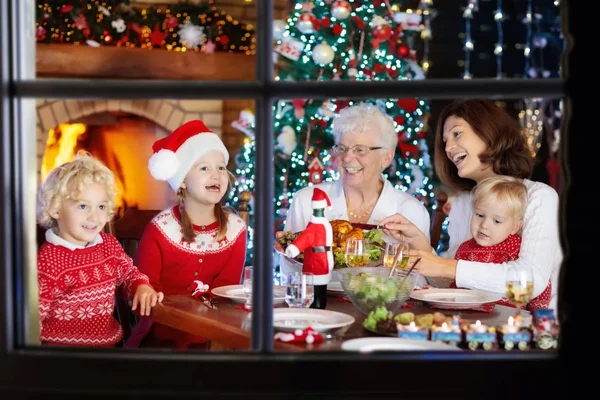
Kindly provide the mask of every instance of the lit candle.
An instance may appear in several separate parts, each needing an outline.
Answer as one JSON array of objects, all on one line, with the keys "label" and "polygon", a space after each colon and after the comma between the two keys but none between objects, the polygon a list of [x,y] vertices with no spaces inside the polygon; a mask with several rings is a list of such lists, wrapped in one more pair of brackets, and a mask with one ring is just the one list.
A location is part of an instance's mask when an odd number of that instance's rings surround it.
[{"label": "lit candle", "polygon": [[475,324],[471,324],[471,326],[470,326],[472,331],[478,333],[483,333],[487,332],[487,326],[481,323],[480,320],[477,320]]},{"label": "lit candle", "polygon": [[411,332],[417,332],[419,329],[416,325],[414,321],[407,326],[404,326],[404,330]]},{"label": "lit candle", "polygon": [[446,322],[444,322],[441,327],[437,328],[438,331],[443,332],[451,332],[451,330],[448,326]]},{"label": "lit candle", "polygon": [[504,324],[502,327],[503,331],[503,333],[516,333],[518,329],[517,330],[517,326],[515,326],[515,321],[513,317],[511,315],[508,320],[508,324]]}]

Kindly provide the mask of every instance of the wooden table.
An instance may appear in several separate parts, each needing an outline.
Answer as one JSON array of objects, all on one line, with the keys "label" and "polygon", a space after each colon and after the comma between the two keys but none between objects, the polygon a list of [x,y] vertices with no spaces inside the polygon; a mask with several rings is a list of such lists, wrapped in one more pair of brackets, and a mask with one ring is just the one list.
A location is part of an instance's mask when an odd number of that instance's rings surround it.
[{"label": "wooden table", "polygon": [[[223,298],[218,299],[217,309],[211,309],[204,305],[202,301],[187,295],[166,296],[162,303],[154,307],[151,312],[150,318],[156,322],[196,335],[203,336],[218,345],[210,348],[232,350],[250,350],[251,338],[251,322],[249,312],[235,307],[240,305]],[[355,323],[350,326],[342,336],[327,340],[320,344],[304,345],[285,343],[278,341],[274,341],[274,350],[279,351],[339,351],[344,340],[362,337],[377,336],[363,328],[362,323],[366,317],[350,302],[340,300],[338,296],[329,295],[327,303],[327,310],[337,311],[351,315],[355,318]],[[506,323],[509,316],[514,315],[516,309],[509,307],[496,305],[491,313],[477,311],[463,310],[458,311],[433,309],[425,303],[415,300],[409,300],[414,305],[409,308],[402,308],[399,312],[410,311],[417,314],[439,311],[449,316],[457,314],[473,322],[479,320],[483,323],[490,326],[496,326]],[[531,315],[526,311],[522,311],[524,317]],[[287,307],[284,303],[281,307]]]}]

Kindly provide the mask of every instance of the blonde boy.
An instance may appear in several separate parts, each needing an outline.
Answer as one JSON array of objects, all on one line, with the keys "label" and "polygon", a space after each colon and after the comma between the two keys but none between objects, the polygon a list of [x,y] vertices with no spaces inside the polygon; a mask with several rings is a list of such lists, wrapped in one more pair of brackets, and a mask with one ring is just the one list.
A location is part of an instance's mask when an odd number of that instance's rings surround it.
[{"label": "blonde boy", "polygon": [[113,174],[106,166],[86,152],[79,152],[73,161],[65,163],[51,171],[39,191],[37,217],[38,223],[47,229],[45,235],[46,241],[40,248],[38,254],[38,279],[41,340],[42,344],[101,347],[112,347],[122,339],[122,328],[113,316],[115,293],[118,288],[122,294],[132,299],[132,311],[139,307],[141,315],[149,315],[151,307],[162,300],[164,294],[155,291],[150,285],[147,277],[137,269],[114,237],[103,232],[104,226],[114,213],[115,183]]}]

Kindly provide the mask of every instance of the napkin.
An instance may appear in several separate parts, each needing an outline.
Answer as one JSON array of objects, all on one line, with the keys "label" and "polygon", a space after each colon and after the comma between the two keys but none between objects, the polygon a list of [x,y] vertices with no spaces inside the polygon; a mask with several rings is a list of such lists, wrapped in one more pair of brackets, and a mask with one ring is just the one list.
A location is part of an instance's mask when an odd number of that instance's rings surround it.
[{"label": "napkin", "polygon": [[296,329],[293,333],[289,332],[279,332],[274,335],[274,339],[282,342],[295,343],[304,343],[308,344],[319,343],[323,342],[324,338],[322,335],[309,326],[303,330],[301,329]]},{"label": "napkin", "polygon": [[[467,310],[485,312],[489,313],[493,311],[495,306],[495,303],[486,303],[488,304],[483,304],[479,306],[475,306],[467,308],[463,308],[441,307],[433,305],[429,305],[433,309],[439,309],[452,310],[463,311]],[[419,290],[426,290],[432,287],[428,285],[424,286],[426,287],[420,288],[416,287],[413,289],[414,291]]]}]

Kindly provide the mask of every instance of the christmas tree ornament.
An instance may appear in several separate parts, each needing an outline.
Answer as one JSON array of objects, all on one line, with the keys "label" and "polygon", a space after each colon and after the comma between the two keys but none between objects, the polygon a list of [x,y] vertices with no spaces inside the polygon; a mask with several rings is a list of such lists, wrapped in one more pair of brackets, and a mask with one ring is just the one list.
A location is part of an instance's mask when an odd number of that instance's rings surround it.
[{"label": "christmas tree ornament", "polygon": [[206,36],[204,32],[205,27],[203,26],[194,25],[193,23],[187,23],[180,27],[178,33],[179,37],[179,41],[184,47],[195,49],[202,44]]},{"label": "christmas tree ornament", "polygon": [[312,57],[315,62],[321,65],[325,65],[331,63],[333,60],[335,55],[334,51],[331,46],[324,42],[323,42],[315,46],[312,50]]},{"label": "christmas tree ornament", "polygon": [[208,40],[204,46],[204,52],[207,54],[213,54],[215,50],[216,46],[216,45],[212,40]]},{"label": "christmas tree ornament", "polygon": [[296,147],[297,143],[296,135],[294,130],[291,126],[287,125],[282,128],[282,132],[278,135],[277,140],[277,146],[282,152],[288,156],[290,156]]},{"label": "christmas tree ornament", "polygon": [[298,19],[295,26],[301,33],[306,34],[311,34],[315,32],[315,26],[318,22],[317,18],[311,13],[306,12],[302,14]]},{"label": "christmas tree ornament", "polygon": [[347,19],[350,15],[352,10],[351,5],[346,1],[342,0],[340,1],[336,1],[332,3],[331,10],[331,15],[338,20],[343,20]]},{"label": "christmas tree ornament", "polygon": [[332,249],[333,239],[333,232],[331,224],[325,217],[324,212],[325,208],[331,207],[331,202],[327,194],[323,190],[314,187],[311,205],[313,213],[307,226],[290,245],[286,248],[285,253],[286,257],[294,258],[304,251],[304,257],[302,271],[303,273],[312,275],[314,291],[314,300],[310,307],[313,308],[325,309],[327,301],[327,285],[331,279],[334,262]]},{"label": "christmas tree ornament", "polygon": [[273,20],[273,38],[276,40],[281,40],[286,29],[286,23],[283,19]]},{"label": "christmas tree ornament", "polygon": [[372,29],[371,33],[372,37],[381,41],[385,41],[389,39],[391,35],[392,31],[391,27],[387,20],[386,21],[382,16],[377,15],[372,18],[371,25]]},{"label": "christmas tree ornament", "polygon": [[323,182],[323,175],[324,167],[319,158],[317,153],[313,158],[309,164],[308,168],[309,174],[309,182],[313,184],[317,184]]},{"label": "christmas tree ornament", "polygon": [[255,126],[255,117],[251,110],[245,109],[240,112],[240,116],[238,120],[232,122],[231,125],[243,133],[252,140],[256,139],[255,138],[255,132],[254,134]]}]

